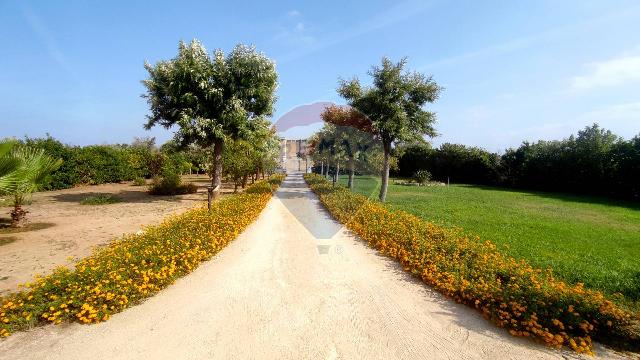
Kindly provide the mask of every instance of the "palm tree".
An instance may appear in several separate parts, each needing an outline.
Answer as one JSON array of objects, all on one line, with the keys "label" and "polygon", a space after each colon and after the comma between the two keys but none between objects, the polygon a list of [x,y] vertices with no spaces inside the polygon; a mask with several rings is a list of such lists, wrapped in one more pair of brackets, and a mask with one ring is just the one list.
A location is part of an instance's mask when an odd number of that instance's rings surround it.
[{"label": "palm tree", "polygon": [[36,149],[24,146],[16,146],[17,142],[10,140],[0,141],[0,193],[10,195],[13,199],[13,210],[11,211],[12,227],[22,227],[27,213],[22,207],[26,199],[34,192],[40,189],[44,183],[48,175],[59,168],[62,163],[62,159],[55,159],[46,154],[43,149]]}]

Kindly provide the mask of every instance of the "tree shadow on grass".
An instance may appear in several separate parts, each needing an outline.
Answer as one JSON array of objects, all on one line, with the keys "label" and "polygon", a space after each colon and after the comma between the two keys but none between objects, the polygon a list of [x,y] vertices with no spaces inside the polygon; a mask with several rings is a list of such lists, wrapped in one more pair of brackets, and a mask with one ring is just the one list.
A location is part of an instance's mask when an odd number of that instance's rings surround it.
[{"label": "tree shadow on grass", "polygon": [[460,184],[459,186],[484,190],[516,193],[523,194],[526,196],[558,200],[567,203],[575,203],[594,204],[619,207],[635,210],[640,210],[640,202],[636,202],[628,200],[602,196],[574,194],[558,192],[553,192],[515,188],[495,187],[484,185]]}]

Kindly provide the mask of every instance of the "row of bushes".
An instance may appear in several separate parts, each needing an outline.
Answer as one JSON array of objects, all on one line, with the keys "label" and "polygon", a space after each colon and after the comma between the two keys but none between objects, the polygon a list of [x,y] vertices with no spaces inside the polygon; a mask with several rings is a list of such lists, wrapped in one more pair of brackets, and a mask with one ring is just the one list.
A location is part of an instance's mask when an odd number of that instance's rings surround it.
[{"label": "row of bushes", "polygon": [[436,180],[445,182],[449,179],[453,182],[461,183],[504,186],[539,190],[572,192],[619,197],[640,201],[640,135],[630,140],[625,140],[602,128],[597,125],[593,125],[566,139],[557,141],[541,141],[534,143],[526,142],[516,149],[509,149],[502,155],[489,152],[481,148],[454,144],[444,144],[436,149],[423,145],[409,146],[399,154],[399,168],[395,176],[410,177],[419,170],[428,170]]},{"label": "row of bushes", "polygon": [[446,229],[424,221],[405,212],[389,209],[380,203],[371,201],[340,186],[333,186],[320,175],[308,174],[304,177],[312,189],[337,220],[343,223],[365,241],[383,253],[398,260],[404,268],[448,297],[477,309],[488,319],[516,336],[532,337],[554,347],[568,346],[579,352],[590,353],[592,348],[591,338],[607,343],[634,348],[640,348],[640,316],[616,305],[599,292],[586,289],[581,285],[571,286],[554,278],[551,272],[533,268],[523,260],[518,261],[499,252],[494,244],[467,237],[457,230]]},{"label": "row of bushes", "polygon": [[161,151],[156,149],[153,139],[136,141],[132,144],[77,146],[66,145],[49,136],[45,138],[27,138],[21,142],[32,148],[44,149],[47,154],[55,158],[63,159],[63,165],[51,175],[49,180],[44,186],[44,190],[51,190],[69,188],[81,184],[93,184],[112,183],[162,175],[163,168],[169,166],[179,173],[189,172],[193,164],[185,153],[170,151]]},{"label": "row of bushes", "polygon": [[210,212],[205,209],[198,208],[168,219],[159,225],[146,228],[142,234],[130,235],[113,242],[107,247],[99,250],[76,264],[74,269],[58,268],[50,275],[38,278],[23,291],[0,299],[0,337],[6,337],[15,331],[46,323],[60,323],[66,321],[75,321],[89,324],[108,320],[111,315],[139,302],[171,284],[178,278],[190,273],[202,262],[209,259],[234,239],[251,223],[257,218],[271,196],[272,192],[283,179],[279,176],[253,185],[244,193],[227,197],[214,203]]}]

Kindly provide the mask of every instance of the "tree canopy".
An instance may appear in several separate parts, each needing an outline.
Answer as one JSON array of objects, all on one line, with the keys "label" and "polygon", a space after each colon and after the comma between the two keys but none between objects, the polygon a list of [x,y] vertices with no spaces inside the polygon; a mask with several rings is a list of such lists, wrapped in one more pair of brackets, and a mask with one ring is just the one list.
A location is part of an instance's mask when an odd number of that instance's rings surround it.
[{"label": "tree canopy", "polygon": [[151,113],[145,126],[148,129],[156,125],[160,125],[169,128],[177,125],[175,136],[177,142],[182,145],[196,144],[202,147],[214,146],[213,166],[214,170],[212,185],[219,186],[222,173],[222,152],[225,139],[245,138],[251,130],[251,122],[263,116],[271,116],[276,98],[277,76],[274,62],[254,48],[242,44],[238,45],[226,56],[222,50],[216,50],[211,57],[202,44],[196,39],[189,44],[180,41],[177,56],[170,60],[161,61],[154,65],[144,63],[150,77],[142,82],[148,90],[144,96],[150,107]]}]

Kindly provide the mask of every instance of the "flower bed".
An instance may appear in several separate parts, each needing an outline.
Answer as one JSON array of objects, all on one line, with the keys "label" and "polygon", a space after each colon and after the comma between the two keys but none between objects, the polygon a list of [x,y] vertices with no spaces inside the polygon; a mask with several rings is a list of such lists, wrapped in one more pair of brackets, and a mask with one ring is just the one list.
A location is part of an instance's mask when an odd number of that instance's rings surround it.
[{"label": "flower bed", "polygon": [[210,212],[203,208],[194,209],[180,215],[170,217],[160,224],[146,228],[143,233],[126,236],[97,251],[77,263],[74,269],[60,267],[48,276],[37,278],[22,291],[0,299],[0,337],[9,336],[12,332],[41,324],[74,321],[89,324],[108,320],[110,316],[154,294],[195,269],[200,263],[209,259],[234,239],[257,218],[284,177],[279,175],[248,187],[247,192],[227,197],[214,203]]},{"label": "flower bed", "polygon": [[504,255],[490,242],[468,237],[455,230],[447,229],[424,221],[403,211],[391,210],[380,203],[371,201],[340,186],[334,187],[319,175],[307,174],[305,180],[336,219],[344,224],[362,239],[383,253],[398,260],[406,270],[419,277],[426,283],[448,297],[473,307],[498,326],[505,328],[514,336],[532,337],[554,347],[568,346],[577,352],[592,353],[592,339],[636,351],[640,346],[640,315],[621,308],[609,300],[600,292],[589,290],[580,285],[572,286],[554,278],[552,272],[533,268],[523,260],[519,261]]}]

